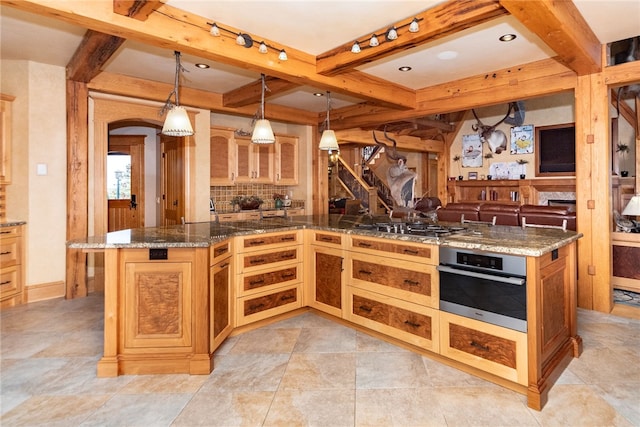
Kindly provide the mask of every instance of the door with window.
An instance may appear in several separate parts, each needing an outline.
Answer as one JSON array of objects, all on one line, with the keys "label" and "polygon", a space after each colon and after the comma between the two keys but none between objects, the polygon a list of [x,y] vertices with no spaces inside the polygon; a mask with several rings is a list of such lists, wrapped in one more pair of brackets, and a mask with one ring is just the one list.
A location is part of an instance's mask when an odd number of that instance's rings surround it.
[{"label": "door with window", "polygon": [[107,171],[108,225],[108,232],[126,229],[144,227],[144,135],[109,135],[107,162]]}]

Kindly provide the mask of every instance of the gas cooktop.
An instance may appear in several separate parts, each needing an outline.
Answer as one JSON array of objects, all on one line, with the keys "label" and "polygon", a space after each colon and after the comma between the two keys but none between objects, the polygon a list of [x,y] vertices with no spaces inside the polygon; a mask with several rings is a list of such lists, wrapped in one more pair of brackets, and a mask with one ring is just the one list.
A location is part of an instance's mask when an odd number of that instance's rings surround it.
[{"label": "gas cooktop", "polygon": [[356,228],[364,230],[369,230],[388,233],[399,234],[404,234],[429,237],[443,237],[466,231],[467,227],[455,226],[445,226],[437,224],[433,224],[418,222],[383,222],[385,223],[362,224],[357,224]]}]

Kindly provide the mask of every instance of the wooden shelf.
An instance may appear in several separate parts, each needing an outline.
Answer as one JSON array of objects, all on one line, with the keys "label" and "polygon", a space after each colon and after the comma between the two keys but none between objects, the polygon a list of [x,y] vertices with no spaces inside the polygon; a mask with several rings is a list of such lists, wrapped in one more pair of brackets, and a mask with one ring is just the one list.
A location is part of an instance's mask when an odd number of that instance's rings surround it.
[{"label": "wooden shelf", "polygon": [[507,204],[519,205],[524,204],[539,204],[538,192],[575,192],[575,178],[543,178],[538,179],[498,180],[461,180],[448,182],[448,202],[479,202]]}]

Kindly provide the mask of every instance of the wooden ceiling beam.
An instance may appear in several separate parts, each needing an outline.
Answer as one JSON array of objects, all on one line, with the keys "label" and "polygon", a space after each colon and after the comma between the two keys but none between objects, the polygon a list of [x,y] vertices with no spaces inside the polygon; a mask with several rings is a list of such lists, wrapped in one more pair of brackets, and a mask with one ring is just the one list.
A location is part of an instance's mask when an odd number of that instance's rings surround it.
[{"label": "wooden ceiling beam", "polygon": [[[107,72],[103,72],[95,78],[88,84],[88,88],[93,91],[101,92],[161,102],[165,102],[168,94],[174,89],[172,84],[156,82]],[[236,108],[227,107],[223,105],[223,96],[224,95],[180,86],[180,100],[181,105],[199,108],[218,113],[251,117],[256,113],[255,106],[247,106]],[[267,104],[265,111],[265,117],[271,120],[304,125],[317,125],[317,113],[303,110],[271,104]]]},{"label": "wooden ceiling beam", "polygon": [[505,103],[562,92],[574,89],[577,83],[577,74],[553,58],[538,61],[471,77],[424,88],[417,91],[418,104],[415,110],[407,111],[392,110],[368,103],[332,110],[331,127],[336,130],[371,126],[435,114],[442,114],[463,111],[479,107]]},{"label": "wooden ceiling beam", "polygon": [[87,83],[100,73],[102,67],[120,47],[126,39],[91,30],[87,30],[80,44],[67,65],[66,70],[67,79],[73,81]]},{"label": "wooden ceiling beam", "polygon": [[[357,54],[350,52],[354,42],[346,43],[331,50],[318,55],[316,59],[316,69],[319,74],[328,75],[335,75],[357,67],[389,56],[403,50],[434,41],[471,27],[507,14],[496,0],[449,0],[417,15],[394,24],[398,28],[398,39],[386,42],[385,35],[388,29],[394,25],[379,29],[375,33],[381,41],[380,45],[376,47],[369,47],[366,41],[371,37],[371,33],[360,38],[362,51]],[[415,33],[409,32],[407,27],[414,18],[419,19],[420,31]]]},{"label": "wooden ceiling beam", "polygon": [[[433,152],[440,153],[444,151],[444,145],[443,141],[433,140],[424,140],[417,137],[388,133],[397,143],[396,147],[400,150],[419,152]],[[373,136],[372,131],[359,129],[346,129],[335,132],[339,143],[365,145],[376,145]],[[382,140],[382,133],[377,133],[378,140]]]},{"label": "wooden ceiling beam", "polygon": [[165,2],[161,0],[113,0],[113,9],[115,13],[132,18],[142,21],[145,21],[153,11],[154,11]]},{"label": "wooden ceiling beam", "polygon": [[[164,4],[156,10],[143,22],[115,13],[111,2],[99,1],[36,0],[3,0],[3,5],[46,16],[86,28],[173,51],[175,50],[202,58],[278,77],[302,85],[308,85],[381,104],[389,108],[410,109],[416,107],[416,94],[414,90],[358,71],[348,71],[336,77],[317,75],[315,56],[252,34],[253,40],[263,40],[266,44],[286,49],[288,61],[282,61],[273,55],[262,54],[256,49],[239,47],[235,42],[235,38],[225,34],[218,37],[212,37],[209,33],[210,25],[208,19]],[[232,27],[224,25],[231,31],[243,32]]]},{"label": "wooden ceiling beam", "polygon": [[[638,135],[638,120],[636,116],[636,112],[622,99],[619,99],[617,91],[612,88],[610,92],[611,105],[619,111],[619,113],[633,128],[636,135]],[[618,143],[615,140],[614,143]]]},{"label": "wooden ceiling beam", "polygon": [[[248,105],[253,105],[261,102],[262,86],[261,79],[230,91],[223,94],[223,102],[224,106],[233,108],[242,107]],[[265,94],[265,98],[271,97],[301,86],[299,84],[290,82],[285,80],[270,76],[265,76],[265,82],[268,89]]]},{"label": "wooden ceiling beam", "polygon": [[540,0],[500,0],[500,4],[525,26],[537,36],[558,55],[558,59],[580,76],[601,72],[601,44],[572,1]]}]

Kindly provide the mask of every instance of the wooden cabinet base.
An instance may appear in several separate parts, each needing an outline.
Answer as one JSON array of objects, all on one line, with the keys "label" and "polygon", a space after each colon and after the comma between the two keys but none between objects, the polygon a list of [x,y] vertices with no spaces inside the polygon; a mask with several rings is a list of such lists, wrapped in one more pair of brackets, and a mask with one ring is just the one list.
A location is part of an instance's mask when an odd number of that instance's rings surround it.
[{"label": "wooden cabinet base", "polygon": [[121,375],[175,374],[180,373],[187,373],[193,375],[207,375],[211,373],[213,369],[213,355],[208,354],[191,356],[187,355],[165,354],[142,354],[138,355],[121,355],[117,358],[107,357],[102,358],[98,363],[97,372],[97,377],[113,377]]}]

